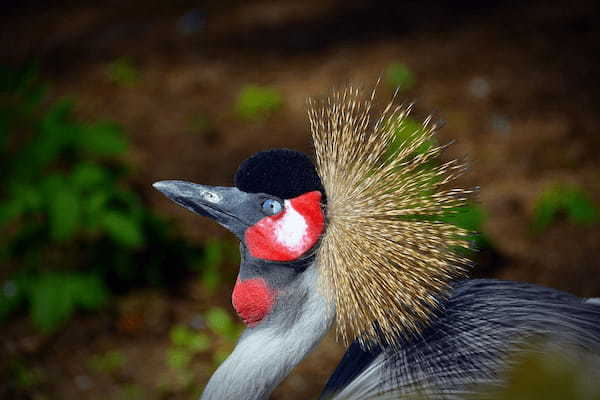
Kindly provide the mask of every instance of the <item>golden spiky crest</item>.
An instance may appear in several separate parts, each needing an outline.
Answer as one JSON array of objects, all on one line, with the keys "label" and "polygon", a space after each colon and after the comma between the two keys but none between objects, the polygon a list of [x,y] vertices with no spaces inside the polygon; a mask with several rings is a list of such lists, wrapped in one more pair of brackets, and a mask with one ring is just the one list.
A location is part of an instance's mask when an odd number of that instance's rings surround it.
[{"label": "golden spiky crest", "polygon": [[455,160],[443,163],[438,160],[443,148],[432,143],[436,127],[428,117],[413,134],[399,141],[398,132],[408,126],[407,117],[411,107],[396,106],[391,102],[376,119],[372,115],[374,91],[366,99],[358,89],[349,88],[321,102],[309,101],[309,117],[316,155],[316,167],[327,196],[327,227],[317,251],[317,264],[320,270],[320,287],[335,305],[337,333],[346,345],[357,338],[366,348],[375,343],[393,345],[403,336],[418,333],[430,318],[447,292],[449,281],[464,274],[467,261],[455,251],[468,246],[468,232],[445,221],[444,217],[466,202],[472,190],[446,188],[463,169],[463,165]]}]

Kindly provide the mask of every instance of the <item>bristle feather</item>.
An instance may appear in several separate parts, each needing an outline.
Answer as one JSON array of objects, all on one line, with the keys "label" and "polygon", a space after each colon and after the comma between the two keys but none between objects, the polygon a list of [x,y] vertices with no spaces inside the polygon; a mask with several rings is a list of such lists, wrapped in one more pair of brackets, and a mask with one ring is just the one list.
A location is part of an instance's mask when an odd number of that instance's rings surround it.
[{"label": "bristle feather", "polygon": [[464,171],[464,166],[455,160],[433,165],[446,146],[433,146],[418,154],[417,149],[432,141],[437,126],[429,116],[418,129],[391,151],[397,140],[397,132],[406,122],[413,105],[397,106],[391,101],[373,123],[372,111],[375,91],[365,101],[357,89],[350,88],[329,98],[320,104],[310,101],[309,117],[316,153],[316,166],[327,195],[327,213],[328,225],[317,254],[322,288],[336,306],[337,332],[346,345],[357,338],[365,347],[377,343],[395,344],[401,335],[417,334],[435,311],[448,288],[449,281],[465,273],[466,260],[453,250],[468,247],[468,232],[444,221],[442,217],[465,203],[472,191],[458,188],[443,189]]}]

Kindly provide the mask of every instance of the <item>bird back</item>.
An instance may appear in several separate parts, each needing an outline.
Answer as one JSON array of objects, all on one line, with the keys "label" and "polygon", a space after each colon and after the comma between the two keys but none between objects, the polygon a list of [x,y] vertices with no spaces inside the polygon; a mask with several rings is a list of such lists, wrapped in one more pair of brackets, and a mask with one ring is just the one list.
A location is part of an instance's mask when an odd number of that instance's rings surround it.
[{"label": "bird back", "polygon": [[599,374],[600,358],[600,305],[560,291],[532,284],[495,280],[468,280],[455,283],[450,296],[430,325],[419,335],[399,338],[399,351],[395,346],[387,348],[381,346],[366,352],[356,343],[351,346],[325,388],[322,398],[358,399],[384,393],[380,398],[404,398],[422,394],[426,398],[445,399],[463,398],[477,390],[493,388],[503,383],[508,370],[522,355],[541,351],[559,354],[567,361],[577,362],[582,360],[592,362]]}]

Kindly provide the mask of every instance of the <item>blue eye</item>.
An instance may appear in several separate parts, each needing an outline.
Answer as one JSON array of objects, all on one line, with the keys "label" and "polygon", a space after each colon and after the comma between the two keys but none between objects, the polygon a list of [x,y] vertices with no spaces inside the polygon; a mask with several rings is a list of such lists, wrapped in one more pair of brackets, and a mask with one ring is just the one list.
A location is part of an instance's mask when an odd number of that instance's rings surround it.
[{"label": "blue eye", "polygon": [[281,212],[283,208],[282,204],[279,201],[271,199],[267,199],[269,200],[265,200],[262,204],[262,210],[264,214],[269,215],[275,215]]}]

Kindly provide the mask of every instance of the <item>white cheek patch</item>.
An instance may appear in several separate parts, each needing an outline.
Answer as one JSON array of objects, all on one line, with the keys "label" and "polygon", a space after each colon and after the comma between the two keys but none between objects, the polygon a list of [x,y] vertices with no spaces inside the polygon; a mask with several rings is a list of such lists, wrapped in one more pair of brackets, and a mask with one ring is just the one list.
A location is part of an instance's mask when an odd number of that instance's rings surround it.
[{"label": "white cheek patch", "polygon": [[289,200],[285,200],[285,213],[277,222],[275,226],[275,236],[277,241],[282,245],[291,250],[297,250],[303,248],[308,226],[304,217],[296,210],[294,208]]}]

